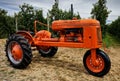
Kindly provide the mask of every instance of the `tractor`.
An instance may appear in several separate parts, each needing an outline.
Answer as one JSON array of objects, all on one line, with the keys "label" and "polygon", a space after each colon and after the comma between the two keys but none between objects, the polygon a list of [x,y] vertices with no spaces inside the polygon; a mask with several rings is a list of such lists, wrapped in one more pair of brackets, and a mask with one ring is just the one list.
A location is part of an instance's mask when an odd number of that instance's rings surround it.
[{"label": "tractor", "polygon": [[39,52],[42,57],[52,57],[57,53],[58,47],[62,47],[79,48],[84,48],[88,49],[84,55],[83,59],[83,63],[85,68],[88,72],[90,74],[94,76],[100,77],[103,76],[109,72],[111,66],[111,62],[109,57],[105,52],[100,49],[102,46],[102,40],[100,22],[94,19],[80,19],[82,20],[77,19],[74,19],[70,20],[57,20],[53,21],[51,27],[53,31],[57,32],[58,36],[59,37],[53,37],[50,31],[44,30],[37,31],[36,23],[46,25],[38,21],[34,21],[34,33],[32,33],[28,31],[19,31],[9,36],[6,42],[5,48],[6,56],[12,67],[19,69],[23,69],[25,68],[31,63],[32,59],[32,47],[36,48]]}]

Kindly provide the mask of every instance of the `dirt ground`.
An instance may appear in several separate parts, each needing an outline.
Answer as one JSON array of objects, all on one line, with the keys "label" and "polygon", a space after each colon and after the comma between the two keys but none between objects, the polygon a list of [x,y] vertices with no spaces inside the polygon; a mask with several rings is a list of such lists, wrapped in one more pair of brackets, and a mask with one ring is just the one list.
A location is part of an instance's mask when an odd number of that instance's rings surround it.
[{"label": "dirt ground", "polygon": [[5,56],[4,48],[5,42],[5,40],[0,39],[0,81],[120,81],[120,47],[118,46],[110,47],[108,50],[107,48],[107,52],[111,60],[111,68],[109,73],[103,77],[96,77],[89,74],[88,73],[85,69],[82,62],[84,53],[85,53],[86,49],[67,48],[59,48],[59,49],[56,55],[52,58],[45,58],[41,57],[37,51],[34,51],[33,53],[33,57],[32,62],[27,68],[23,70],[15,69],[9,65],[9,62],[8,62],[6,57]]}]

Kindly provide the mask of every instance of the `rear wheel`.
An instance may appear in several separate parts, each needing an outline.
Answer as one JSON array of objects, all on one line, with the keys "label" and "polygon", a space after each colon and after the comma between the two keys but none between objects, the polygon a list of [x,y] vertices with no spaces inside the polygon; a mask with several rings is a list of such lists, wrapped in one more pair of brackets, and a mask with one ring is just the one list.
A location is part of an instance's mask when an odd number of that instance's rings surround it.
[{"label": "rear wheel", "polygon": [[[45,46],[38,46],[37,48],[42,57],[53,57],[56,53],[58,49],[57,47]],[[40,30],[42,31],[37,32],[35,36],[36,40],[43,38],[47,38],[50,39],[51,37],[51,33],[50,32],[45,30]]]},{"label": "rear wheel", "polygon": [[91,51],[90,50],[85,53],[83,60],[84,65],[87,71],[91,74],[95,76],[101,77],[102,76],[103,76],[109,72],[111,65],[110,59],[109,58],[107,54],[102,51],[98,49],[97,48],[96,53],[97,57],[96,55],[97,59],[96,60],[98,64],[96,65],[95,66],[92,62],[91,55]]},{"label": "rear wheel", "polygon": [[11,36],[10,36],[7,41],[6,44],[5,48],[6,47],[5,49],[6,55],[8,59],[8,60],[13,67],[16,68],[21,69],[25,68],[31,63],[32,57],[31,47],[30,46],[26,39],[19,35],[15,34]]},{"label": "rear wheel", "polygon": [[42,57],[53,57],[56,53],[58,49],[58,47],[45,47],[47,46],[43,47],[38,50]]}]

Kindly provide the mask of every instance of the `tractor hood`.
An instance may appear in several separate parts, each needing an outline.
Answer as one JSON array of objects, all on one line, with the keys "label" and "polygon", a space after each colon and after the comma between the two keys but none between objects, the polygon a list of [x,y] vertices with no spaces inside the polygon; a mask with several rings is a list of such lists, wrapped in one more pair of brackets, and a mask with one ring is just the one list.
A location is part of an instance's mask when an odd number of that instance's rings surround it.
[{"label": "tractor hood", "polygon": [[92,26],[100,26],[100,25],[99,21],[98,21],[94,19],[83,19],[79,20],[57,20],[52,22],[52,29],[56,31],[60,31],[65,29],[78,28]]}]

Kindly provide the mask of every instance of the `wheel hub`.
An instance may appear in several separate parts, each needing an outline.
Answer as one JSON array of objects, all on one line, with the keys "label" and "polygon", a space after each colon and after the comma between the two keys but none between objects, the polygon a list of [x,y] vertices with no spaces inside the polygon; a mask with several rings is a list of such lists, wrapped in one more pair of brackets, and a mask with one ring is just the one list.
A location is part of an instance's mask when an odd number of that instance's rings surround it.
[{"label": "wheel hub", "polygon": [[22,57],[22,50],[20,46],[21,45],[15,44],[12,48],[11,52],[13,56],[14,59],[16,60],[20,60]]},{"label": "wheel hub", "polygon": [[94,72],[99,72],[103,70],[104,66],[104,60],[98,55],[94,65],[92,62],[91,56],[88,56],[87,60],[87,64],[88,68]]}]

